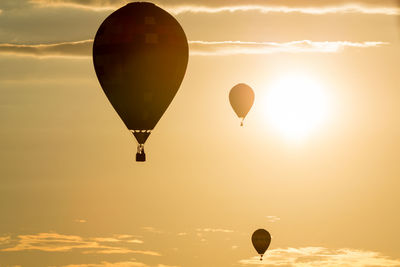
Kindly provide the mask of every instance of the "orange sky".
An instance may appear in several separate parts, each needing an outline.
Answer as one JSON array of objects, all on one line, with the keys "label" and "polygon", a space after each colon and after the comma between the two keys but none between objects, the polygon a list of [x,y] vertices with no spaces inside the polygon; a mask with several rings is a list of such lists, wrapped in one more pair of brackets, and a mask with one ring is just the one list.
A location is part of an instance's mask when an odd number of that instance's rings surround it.
[{"label": "orange sky", "polygon": [[[259,227],[271,232],[272,242],[263,262],[264,266],[310,267],[319,266],[400,266],[400,218],[398,214],[400,170],[398,162],[400,147],[399,66],[400,52],[398,18],[400,12],[395,1],[295,1],[195,1],[157,1],[159,5],[172,13],[182,25],[190,42],[189,65],[180,90],[146,143],[147,163],[135,163],[136,143],[108,102],[97,81],[91,61],[91,42],[100,23],[125,1],[101,1],[45,0],[23,1],[1,0],[0,8],[0,266],[113,267],[139,266],[148,267],[202,267],[249,266],[261,264],[250,242],[251,233]],[[329,113],[317,127],[294,141],[285,137],[268,117],[268,97],[278,82],[294,75],[317,81],[329,104]],[[255,92],[256,99],[242,129],[228,102],[229,89],[240,81],[249,84]]]}]

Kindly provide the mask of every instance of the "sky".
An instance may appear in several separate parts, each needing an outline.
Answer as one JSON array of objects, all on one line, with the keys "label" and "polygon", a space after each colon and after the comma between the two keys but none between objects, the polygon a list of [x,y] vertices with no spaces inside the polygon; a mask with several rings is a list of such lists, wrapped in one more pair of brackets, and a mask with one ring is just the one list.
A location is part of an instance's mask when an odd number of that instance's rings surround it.
[{"label": "sky", "polygon": [[[147,162],[135,162],[136,142],[108,101],[97,80],[91,58],[92,41],[101,21],[128,1],[95,0],[0,0],[0,266],[47,267],[189,267],[264,266],[296,267],[335,266],[343,267],[400,266],[400,216],[398,211],[400,179],[400,104],[400,6],[393,0],[295,0],[161,0],[154,2],[175,16],[185,31],[189,42],[189,64],[180,89],[146,143]],[[228,101],[229,90],[238,83],[247,83],[255,91],[255,102],[242,127]],[[251,243],[251,234],[260,227],[271,232],[272,242],[261,263]]]}]

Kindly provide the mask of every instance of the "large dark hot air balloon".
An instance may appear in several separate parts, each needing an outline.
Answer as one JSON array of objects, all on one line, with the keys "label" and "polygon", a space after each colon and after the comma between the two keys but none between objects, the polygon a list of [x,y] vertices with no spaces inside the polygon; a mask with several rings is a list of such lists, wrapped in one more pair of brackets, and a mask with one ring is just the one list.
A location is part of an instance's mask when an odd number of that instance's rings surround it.
[{"label": "large dark hot air balloon", "polygon": [[130,3],[116,11],[106,18],[97,31],[93,46],[93,60],[96,73],[103,90],[114,108],[127,127],[131,131],[138,141],[138,151],[136,155],[136,161],[145,161],[144,144],[155,126],[171,102],[178,90],[185,74],[188,60],[188,43],[184,31],[174,17],[162,9],[151,3],[143,2]]},{"label": "large dark hot air balloon", "polygon": [[252,242],[254,247],[260,256],[260,261],[261,261],[264,254],[268,248],[270,244],[271,240],[271,238],[270,234],[267,230],[263,229],[259,229],[255,231],[252,236]]},{"label": "large dark hot air balloon", "polygon": [[255,95],[251,87],[246,84],[242,83],[236,85],[230,90],[229,97],[230,104],[237,115],[241,120],[241,126],[243,126],[243,121],[246,116],[250,110],[254,102]]}]

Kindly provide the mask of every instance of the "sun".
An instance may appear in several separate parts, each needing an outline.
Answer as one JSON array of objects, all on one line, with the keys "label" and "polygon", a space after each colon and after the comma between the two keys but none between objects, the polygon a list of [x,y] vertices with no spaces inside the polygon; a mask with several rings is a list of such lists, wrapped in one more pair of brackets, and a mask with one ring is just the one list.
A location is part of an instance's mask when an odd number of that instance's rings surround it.
[{"label": "sun", "polygon": [[270,124],[282,135],[286,138],[293,140],[301,140],[308,136],[321,125],[327,119],[329,110],[329,103],[327,93],[321,85],[315,80],[304,74],[291,74],[280,77],[269,87],[267,92],[263,101],[265,116]]}]

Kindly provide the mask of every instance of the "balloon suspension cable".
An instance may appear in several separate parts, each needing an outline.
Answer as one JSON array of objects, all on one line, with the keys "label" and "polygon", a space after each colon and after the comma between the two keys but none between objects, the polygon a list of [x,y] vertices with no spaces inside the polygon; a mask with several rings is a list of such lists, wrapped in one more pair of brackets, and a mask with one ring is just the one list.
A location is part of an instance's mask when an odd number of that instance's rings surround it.
[{"label": "balloon suspension cable", "polygon": [[241,121],[240,126],[243,126],[244,117],[243,119],[242,117]]},{"label": "balloon suspension cable", "polygon": [[138,144],[137,149],[137,153],[140,154],[144,153],[144,144]]}]

